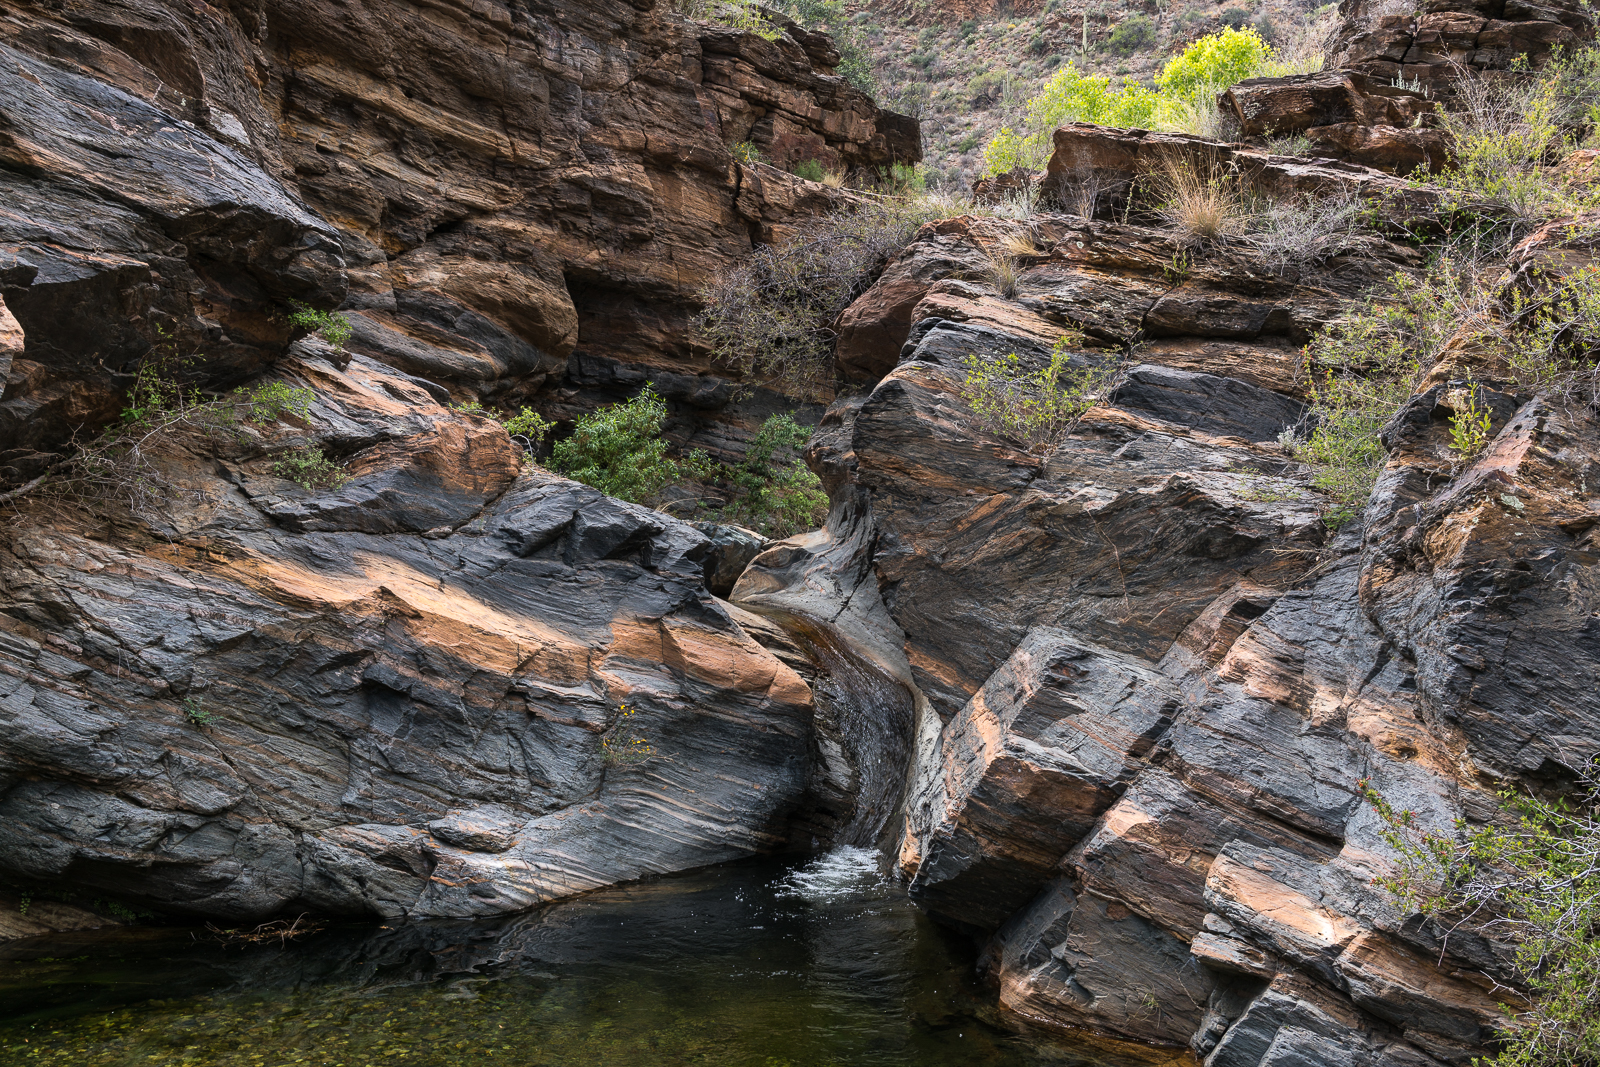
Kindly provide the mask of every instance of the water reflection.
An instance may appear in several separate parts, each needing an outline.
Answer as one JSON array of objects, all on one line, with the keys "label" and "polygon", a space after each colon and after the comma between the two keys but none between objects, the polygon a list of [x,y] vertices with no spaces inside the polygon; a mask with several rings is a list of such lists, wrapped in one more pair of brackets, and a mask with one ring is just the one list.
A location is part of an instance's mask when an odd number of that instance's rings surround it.
[{"label": "water reflection", "polygon": [[1095,1063],[1091,1054],[1013,1034],[985,1016],[986,995],[970,985],[970,949],[931,925],[878,871],[873,853],[844,848],[794,870],[770,863],[738,864],[603,892],[499,923],[451,922],[332,929],[291,945],[224,948],[179,931],[135,931],[116,937],[78,935],[11,947],[0,961],[0,1056],[13,1063],[95,1065],[229,1065],[505,1064],[549,1067],[678,1064],[772,1067],[837,1064],[1014,1065]]}]

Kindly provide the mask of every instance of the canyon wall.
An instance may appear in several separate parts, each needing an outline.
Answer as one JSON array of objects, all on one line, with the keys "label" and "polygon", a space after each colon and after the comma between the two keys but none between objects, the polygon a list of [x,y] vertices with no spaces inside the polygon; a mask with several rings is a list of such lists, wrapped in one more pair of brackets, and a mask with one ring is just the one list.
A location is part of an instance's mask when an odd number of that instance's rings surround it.
[{"label": "canyon wall", "polygon": [[[853,817],[849,760],[816,786],[813,720],[834,721],[852,698],[829,689],[797,646],[715,600],[707,578],[727,561],[705,532],[534,469],[497,423],[462,403],[528,401],[568,416],[653,382],[675,405],[675,432],[733,450],[772,395],[741,401],[687,338],[697,288],[752,248],[848,195],[730,155],[731,144],[813,143],[860,172],[918,158],[918,130],[834,77],[832,43],[794,27],[776,41],[693,23],[656,3],[119,3],[0,3],[0,476],[24,485],[118,414],[140,368],[188,389],[278,385],[316,398],[306,412],[191,435],[153,471],[166,489],[82,509],[72,500],[25,498],[7,506],[0,578],[0,854],[11,879],[110,894],[160,913],[245,919],[288,909],[423,916],[493,914],[622,880],[769,851]],[[313,446],[345,470],[343,484],[313,490],[282,476],[282,457]],[[354,332],[340,349],[291,326],[294,306],[344,309]]]},{"label": "canyon wall", "polygon": [[[1246,246],[1202,247],[1129,219],[1119,199],[1135,177],[1197,153],[1275,197],[1384,194],[1400,210],[1427,194],[1381,170],[1172,136],[1074,126],[1058,131],[1047,187],[1076,210],[1018,221],[966,215],[927,225],[840,320],[839,368],[862,388],[826,411],[808,453],[833,498],[828,527],[769,546],[737,579],[716,535],[533,468],[499,425],[461,401],[535,402],[554,414],[582,410],[650,379],[676,404],[677,436],[728,443],[771,397],[741,400],[685,333],[696,287],[742,254],[847,195],[729,155],[730,142],[809,138],[862,168],[916,157],[915,130],[834,78],[830,43],[797,31],[776,42],[690,24],[647,0],[626,4],[0,3],[0,474],[22,484],[118,413],[135,370],[153,354],[195,386],[275,383],[309,392],[309,409],[194,437],[158,462],[168,499],[88,509],[44,496],[9,503],[0,553],[0,859],[29,886],[73,884],[167,914],[247,920],[287,909],[413,917],[492,916],[614,882],[767,851],[840,841],[884,845],[926,910],[979,939],[1002,1005],[1029,1020],[1188,1050],[1212,1067],[1467,1064],[1502,1020],[1493,981],[1509,977],[1506,945],[1440,932],[1397,909],[1376,882],[1393,864],[1361,780],[1437,828],[1492,819],[1500,784],[1551,785],[1600,746],[1600,437],[1591,412],[1497,388],[1490,448],[1462,467],[1447,448],[1453,382],[1495,380],[1493,357],[1461,339],[1383,434],[1390,461],[1365,511],[1334,529],[1309,471],[1277,442],[1307,410],[1302,346],[1354,296],[1424,264],[1415,246],[1368,232],[1311,261],[1271,263]],[[1079,368],[1133,353],[1126,380],[1048,457],[987,433],[954,388],[969,354],[1037,363],[1067,335]],[[1509,285],[1541,265],[1594,259],[1582,229],[1529,236]],[[344,350],[289,325],[292,303],[347,309],[355,328]],[[280,476],[279,458],[308,446],[340,461],[346,481],[311,489]],[[1014,294],[980,280],[994,251],[1021,243]]]},{"label": "canyon wall", "polygon": [[154,345],[188,361],[203,384],[235,382],[272,364],[292,337],[283,313],[292,301],[354,312],[352,350],[446,387],[455,398],[511,403],[533,398],[565,418],[652,378],[681,414],[687,437],[730,406],[734,391],[687,337],[696,289],[759,242],[775,240],[792,220],[839,205],[841,193],[764,165],[738,164],[728,150],[734,142],[813,144],[859,172],[921,158],[916,123],[882,111],[831,71],[839,57],[827,38],[797,29],[775,41],[692,23],[658,3],[333,4],[305,2],[218,4],[71,2],[0,4],[1,181],[0,292],[28,338],[0,400],[0,474],[31,478],[73,430],[111,418],[133,366]]},{"label": "canyon wall", "polygon": [[[829,529],[758,556],[732,594],[735,602],[815,610],[827,589],[848,589],[851,615],[883,612],[922,708],[896,855],[915,900],[986,942],[985,965],[1006,1008],[1036,1022],[1188,1047],[1210,1067],[1306,1064],[1413,1065],[1472,1062],[1502,1019],[1509,948],[1401,913],[1376,880],[1395,868],[1363,780],[1432,829],[1495,818],[1497,786],[1549,787],[1600,752],[1600,556],[1600,430],[1592,410],[1496,386],[1491,445],[1466,466],[1449,450],[1450,393],[1464,377],[1503,382],[1496,355],[1464,332],[1383,434],[1391,459],[1365,510],[1333,530],[1307,468],[1277,441],[1302,424],[1307,385],[1299,345],[1387,275],[1419,272],[1419,251],[1372,234],[1325,257],[1271,267],[1249,246],[1202,248],[1103,208],[1099,217],[1045,215],[1025,222],[967,217],[928,226],[846,315],[853,365],[885,373],[870,392],[830,407],[811,453],[835,494]],[[1109,190],[1179,159],[1219,160],[1265,195],[1427,195],[1375,169],[1283,158],[1186,137],[1072,125],[1057,132],[1050,177]],[[958,391],[968,354],[1017,355],[1037,366],[1065,335],[1079,367],[1132,351],[1125,382],[1048,455],[1031,454],[984,430]],[[1583,225],[1529,236],[1505,285],[1524,285],[1541,266],[1591,263],[1594,244]],[[971,280],[992,250],[1030,240],[1012,297]]]}]

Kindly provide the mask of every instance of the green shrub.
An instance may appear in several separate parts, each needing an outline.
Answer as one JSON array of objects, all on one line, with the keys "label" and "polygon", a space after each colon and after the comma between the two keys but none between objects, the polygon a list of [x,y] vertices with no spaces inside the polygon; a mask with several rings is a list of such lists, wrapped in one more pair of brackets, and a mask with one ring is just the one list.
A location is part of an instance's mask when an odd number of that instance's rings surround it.
[{"label": "green shrub", "polygon": [[1469,377],[1463,388],[1456,390],[1451,398],[1453,412],[1450,418],[1451,449],[1464,461],[1470,460],[1483,450],[1489,439],[1491,427],[1491,412],[1488,408],[1480,406],[1480,390]]},{"label": "green shrub", "polygon": [[845,10],[843,0],[781,0],[776,6],[805,28],[829,32],[841,57],[835,72],[862,92],[875,97],[879,91],[870,46],[858,22],[865,11],[852,20]]},{"label": "green shrub", "polygon": [[551,466],[555,471],[621,499],[647,505],[654,503],[666,486],[708,473],[710,465],[703,453],[695,452],[681,461],[668,456],[668,445],[662,434],[667,413],[665,401],[647,384],[642,392],[628,401],[603,408],[578,418],[572,435],[554,445]]},{"label": "green shrub", "polygon": [[1029,40],[1027,48],[1029,53],[1035,56],[1042,56],[1049,52],[1050,46],[1049,41],[1043,33],[1034,33]]},{"label": "green shrub", "polygon": [[967,95],[973,107],[987,109],[1001,102],[1004,95],[1008,79],[1008,75],[1000,71],[985,71],[970,79],[966,88]]},{"label": "green shrub", "polygon": [[925,193],[928,185],[928,172],[922,164],[907,165],[895,163],[890,165],[885,176],[885,191],[891,195],[917,197]]},{"label": "green shrub", "polygon": [[1458,106],[1440,115],[1453,143],[1454,165],[1429,179],[1431,183],[1467,194],[1460,206],[1480,213],[1486,207],[1500,216],[1514,233],[1525,233],[1552,216],[1586,206],[1594,197],[1577,196],[1554,172],[1556,165],[1575,145],[1571,131],[1561,123],[1573,107],[1563,96],[1563,79],[1559,67],[1538,77],[1526,76],[1493,80],[1464,78],[1459,87]]},{"label": "green shrub", "polygon": [[776,40],[782,33],[760,13],[760,5],[754,0],[673,0],[673,7],[680,13],[697,21],[708,22],[742,32],[752,33],[768,40]]},{"label": "green shrub", "polygon": [[278,476],[294,482],[308,491],[335,488],[347,478],[342,469],[327,458],[319,446],[305,446],[293,450],[280,457],[273,465],[273,472]]},{"label": "green shrub", "polygon": [[74,440],[71,455],[25,485],[0,495],[6,502],[41,490],[92,507],[117,501],[137,514],[150,514],[185,491],[169,479],[160,460],[194,443],[245,440],[247,425],[264,426],[287,416],[306,419],[315,396],[310,391],[275,381],[237,389],[226,395],[208,394],[184,380],[201,356],[179,357],[170,343],[163,343],[139,364],[119,419],[90,441]]},{"label": "green shrub", "polygon": [[1250,20],[1249,13],[1241,7],[1231,6],[1222,10],[1217,17],[1224,27],[1237,30],[1246,25]]},{"label": "green shrub", "polygon": [[1600,395],[1600,267],[1585,264],[1569,271],[1559,259],[1554,265],[1533,271],[1536,286],[1531,292],[1517,287],[1508,292],[1503,317],[1498,320],[1483,316],[1487,325],[1474,340],[1495,345],[1504,353],[1512,377],[1521,391],[1537,393],[1567,404],[1592,405]]},{"label": "green shrub", "polygon": [[995,361],[974,355],[964,361],[965,376],[957,391],[984,427],[1035,452],[1047,453],[1065,440],[1085,413],[1114,388],[1121,374],[1121,365],[1113,360],[1078,368],[1071,365],[1071,350],[1082,338],[1068,335],[1054,346],[1049,363],[1038,371],[1028,372],[1022,360],[1014,353]]},{"label": "green shrub", "polygon": [[821,182],[828,177],[828,172],[821,162],[815,159],[809,159],[796,162],[792,172],[797,176],[810,181]]},{"label": "green shrub", "polygon": [[1156,28],[1154,22],[1147,15],[1137,14],[1125,19],[1117,25],[1109,37],[1108,46],[1113,53],[1126,57],[1153,46],[1156,40]]},{"label": "green shrub", "polygon": [[1398,273],[1384,290],[1351,306],[1307,346],[1307,369],[1311,378],[1310,433],[1302,438],[1289,434],[1284,443],[1313,468],[1313,483],[1333,501],[1326,521],[1336,526],[1353,517],[1364,504],[1388,459],[1378,433],[1411,394],[1424,372],[1435,364],[1462,323],[1480,319],[1493,299],[1493,287],[1486,283],[1494,265],[1446,255],[1420,280]]},{"label": "green shrub", "polygon": [[1042,168],[1052,152],[1051,134],[1058,126],[1077,121],[1106,125],[1149,128],[1160,100],[1154,92],[1129,82],[1113,88],[1109,77],[1083,74],[1070,60],[1057,71],[1027,103],[1025,124],[1020,131],[1005,125],[984,148],[984,174],[989,177],[1021,167],[1034,170]]},{"label": "green shrub", "polygon": [[956,144],[955,149],[957,154],[964,155],[970,152],[979,146],[981,140],[977,134],[969,134],[964,137]]},{"label": "green shrub", "polygon": [[556,425],[528,407],[522,407],[518,413],[502,419],[502,424],[514,441],[520,439],[520,443],[529,457],[533,457]]},{"label": "green shrub", "polygon": [[817,476],[799,458],[779,459],[780,453],[791,453],[803,447],[811,433],[811,429],[800,425],[788,414],[768,417],[747,448],[743,460],[727,473],[735,495],[734,501],[722,516],[724,520],[751,527],[769,537],[780,538],[818,527],[827,515],[828,499]]},{"label": "green shrub", "polygon": [[607,767],[625,767],[642,765],[657,756],[656,749],[647,738],[637,733],[637,728],[632,720],[637,713],[634,707],[624,704],[619,706],[618,717],[601,737],[601,757]]},{"label": "green shrub", "polygon": [[336,349],[342,349],[353,332],[352,325],[345,316],[312,308],[299,302],[292,302],[293,311],[287,316],[291,325],[318,335]]},{"label": "green shrub", "polygon": [[1516,947],[1512,965],[1527,1003],[1522,1010],[1508,1009],[1510,1022],[1494,1055],[1476,1062],[1486,1067],[1589,1067],[1600,1062],[1600,831],[1600,767],[1591,763],[1579,777],[1579,787],[1568,796],[1549,798],[1500,790],[1501,816],[1477,827],[1460,820],[1450,830],[1425,827],[1413,811],[1396,809],[1364,778],[1359,787],[1382,821],[1386,841],[1398,854],[1397,874],[1377,880],[1408,913],[1424,917],[1440,933],[1464,931]]},{"label": "green shrub", "polygon": [[1155,80],[1163,95],[1170,98],[1191,100],[1204,93],[1218,93],[1241,80],[1254,76],[1266,69],[1272,56],[1271,50],[1253,28],[1227,28],[1218,33],[1205,36],[1168,62]]},{"label": "green shrub", "polygon": [[736,161],[747,164],[768,162],[766,155],[753,143],[748,141],[739,141],[730,146],[729,151]]}]

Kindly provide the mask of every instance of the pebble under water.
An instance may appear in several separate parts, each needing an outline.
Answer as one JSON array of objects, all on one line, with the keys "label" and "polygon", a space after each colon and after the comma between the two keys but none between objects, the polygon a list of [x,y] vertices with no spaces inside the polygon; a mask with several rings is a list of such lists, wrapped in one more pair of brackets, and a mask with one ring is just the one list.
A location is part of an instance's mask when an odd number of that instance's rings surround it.
[{"label": "pebble under water", "polygon": [[506,920],[351,926],[328,929],[289,944],[228,947],[188,931],[149,929],[69,935],[0,947],[0,1060],[8,1064],[270,1067],[495,1064],[517,1067],[894,1065],[1014,1067],[1108,1063],[1100,1054],[1007,1028],[973,980],[971,946],[935,926],[878,873],[873,852],[844,848],[804,864],[740,863],[591,894]]}]

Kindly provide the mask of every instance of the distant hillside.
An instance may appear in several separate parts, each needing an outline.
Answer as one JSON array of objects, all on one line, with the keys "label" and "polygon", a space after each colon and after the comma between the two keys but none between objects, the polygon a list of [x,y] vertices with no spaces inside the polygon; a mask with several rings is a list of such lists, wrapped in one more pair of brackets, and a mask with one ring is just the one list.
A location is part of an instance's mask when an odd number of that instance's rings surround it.
[{"label": "distant hillside", "polygon": [[880,88],[879,104],[921,118],[929,183],[943,188],[965,188],[982,172],[982,146],[1000,127],[1020,114],[1027,100],[1057,68],[1070,60],[1081,71],[1148,82],[1167,60],[1191,42],[1226,25],[1252,25],[1277,48],[1304,48],[1333,31],[1337,5],[1312,6],[1292,0],[1124,0],[896,0],[856,4],[853,19],[870,48]]}]

